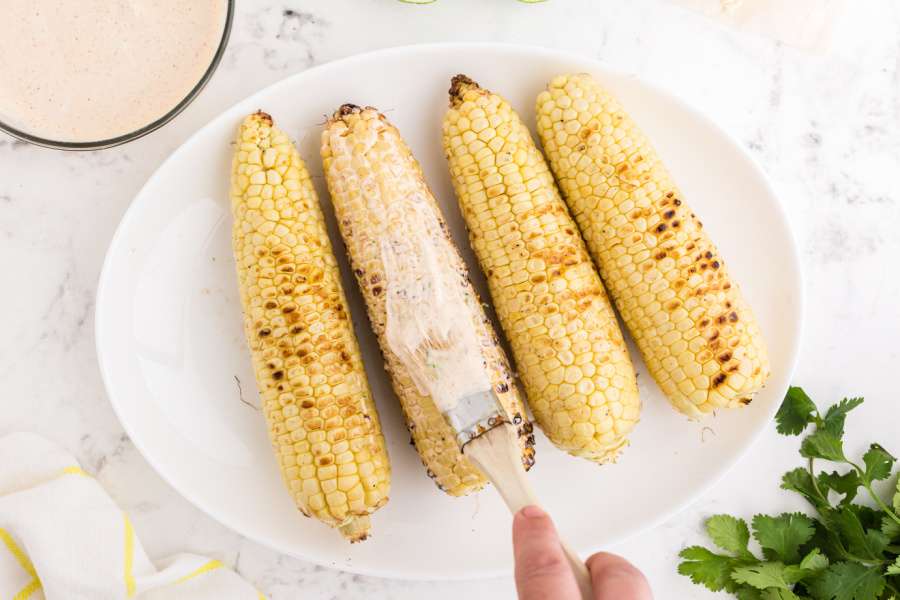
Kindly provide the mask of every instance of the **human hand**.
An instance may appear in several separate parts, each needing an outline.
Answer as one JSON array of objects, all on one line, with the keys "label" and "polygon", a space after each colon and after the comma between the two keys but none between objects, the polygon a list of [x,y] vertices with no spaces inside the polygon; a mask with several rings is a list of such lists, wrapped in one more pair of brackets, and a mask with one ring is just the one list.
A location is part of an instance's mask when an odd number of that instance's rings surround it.
[{"label": "human hand", "polygon": [[[575,578],[560,545],[560,541],[552,521],[544,511],[535,506],[528,506],[518,512],[513,519],[513,540],[515,563],[515,578],[519,600],[581,600]],[[652,592],[644,575],[626,560],[616,555],[602,552],[590,557],[586,563],[591,575],[594,596],[594,600],[652,600]]]}]

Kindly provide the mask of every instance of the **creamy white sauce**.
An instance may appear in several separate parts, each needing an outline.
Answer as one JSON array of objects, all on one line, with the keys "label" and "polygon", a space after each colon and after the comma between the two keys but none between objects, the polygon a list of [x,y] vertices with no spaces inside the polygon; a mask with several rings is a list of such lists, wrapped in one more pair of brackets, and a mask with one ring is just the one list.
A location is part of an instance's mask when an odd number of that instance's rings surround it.
[{"label": "creamy white sauce", "polygon": [[[430,192],[425,184],[412,176],[395,177],[411,170],[414,166],[395,146],[379,143],[376,149],[377,135],[365,140],[355,135],[331,135],[330,140],[335,156],[350,156],[352,144],[365,144],[365,158],[355,157],[369,176],[348,185],[358,185],[363,194],[368,210],[365,218],[373,227],[373,243],[378,243],[385,276],[385,301],[386,309],[385,340],[389,349],[405,367],[421,394],[431,397],[441,412],[449,412],[465,396],[491,389],[492,385],[476,326],[483,317],[480,306],[469,290],[462,261],[445,237],[437,216],[429,201]],[[344,161],[334,160],[331,168],[338,168]],[[370,159],[370,153],[380,153],[377,161]],[[388,127],[379,121],[379,128]]]},{"label": "creamy white sauce", "polygon": [[130,133],[161,118],[185,98],[207,70],[221,40],[226,16],[226,0],[0,0],[0,120],[29,134],[59,141],[76,142],[98,141]]},{"label": "creamy white sauce", "polygon": [[416,195],[390,205],[391,223],[404,222],[403,230],[412,235],[398,235],[400,228],[387,227],[381,239],[382,257],[387,285],[386,308],[386,338],[389,346],[407,368],[421,394],[430,395],[442,413],[455,408],[460,399],[471,394],[491,389],[491,383],[481,350],[481,344],[475,331],[472,310],[466,299],[465,279],[454,267],[455,259],[454,251],[446,242],[438,221],[426,198]]}]

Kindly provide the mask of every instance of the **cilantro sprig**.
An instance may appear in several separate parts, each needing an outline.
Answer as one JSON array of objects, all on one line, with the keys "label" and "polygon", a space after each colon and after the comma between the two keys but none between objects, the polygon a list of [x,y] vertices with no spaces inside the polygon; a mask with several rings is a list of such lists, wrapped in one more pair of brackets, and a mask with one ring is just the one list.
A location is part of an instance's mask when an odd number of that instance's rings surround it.
[{"label": "cilantro sprig", "polygon": [[[682,549],[678,572],[710,590],[729,592],[740,600],[900,600],[900,479],[891,487],[890,500],[883,499],[874,489],[874,483],[890,479],[896,459],[879,444],[873,443],[858,462],[846,457],[843,445],[844,426],[848,414],[863,403],[863,398],[845,399],[832,406],[823,415],[802,388],[791,386],[776,416],[777,431],[784,435],[800,435],[812,428],[801,441],[800,452],[807,464],[784,474],[781,488],[801,494],[809,503],[815,514],[789,513],[753,516],[749,527],[745,520],[724,514],[714,515],[706,521],[707,533],[719,552],[699,545]],[[826,461],[838,468],[817,470],[817,461]],[[761,549],[761,558],[750,549],[751,537]],[[866,498],[872,501],[866,505],[856,501]]]}]

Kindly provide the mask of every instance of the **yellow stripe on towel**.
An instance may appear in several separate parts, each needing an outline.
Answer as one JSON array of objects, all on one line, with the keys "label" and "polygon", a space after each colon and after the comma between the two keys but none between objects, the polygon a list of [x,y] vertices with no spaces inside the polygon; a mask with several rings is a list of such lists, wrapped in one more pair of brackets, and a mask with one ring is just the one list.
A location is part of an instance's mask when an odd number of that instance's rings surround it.
[{"label": "yellow stripe on towel", "polygon": [[124,561],[124,579],[126,588],[127,596],[130,597],[134,596],[136,589],[136,585],[133,573],[134,549],[134,540],[135,536],[133,527],[127,515],[123,513],[125,534]]},{"label": "yellow stripe on towel", "polygon": [[182,583],[204,573],[221,568],[223,565],[219,560],[211,560],[194,571],[182,577],[174,583],[178,584]]},{"label": "yellow stripe on towel", "polygon": [[59,475],[77,475],[87,477],[92,477],[88,473],[84,471],[81,467],[77,466],[70,466],[62,469]]},{"label": "yellow stripe on towel", "polygon": [[0,539],[21,566],[28,574],[37,579],[37,575],[34,567],[31,561],[27,555],[18,545],[9,533],[4,529],[0,528]]},{"label": "yellow stripe on towel", "polygon": [[38,579],[34,579],[14,596],[12,600],[28,600],[34,593],[42,588],[40,581]]}]

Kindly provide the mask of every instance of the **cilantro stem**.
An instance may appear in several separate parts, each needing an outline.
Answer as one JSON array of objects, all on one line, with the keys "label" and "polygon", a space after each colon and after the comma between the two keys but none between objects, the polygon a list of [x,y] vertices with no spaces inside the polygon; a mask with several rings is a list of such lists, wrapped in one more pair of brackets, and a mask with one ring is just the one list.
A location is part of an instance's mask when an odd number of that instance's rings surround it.
[{"label": "cilantro stem", "polygon": [[812,484],[818,495],[822,498],[824,498],[826,503],[828,503],[828,499],[827,494],[822,494],[818,484],[814,469],[814,460],[811,456],[808,461],[808,472],[809,472]]},{"label": "cilantro stem", "polygon": [[852,561],[858,562],[868,567],[880,567],[885,565],[886,561],[880,560],[874,560],[870,558],[863,558],[855,555],[847,551],[844,547],[842,543],[838,542],[838,544],[841,548],[844,558],[854,560]]},{"label": "cilantro stem", "polygon": [[[837,543],[846,559],[850,559],[870,567],[882,566],[886,562],[876,560],[868,559],[851,554],[839,539]],[[818,494],[827,501],[827,495],[822,494],[818,484],[814,469],[814,458],[808,458],[808,468],[811,478],[812,485]],[[866,484],[866,488],[881,506],[884,510],[889,511],[892,517],[896,518],[872,491],[870,487]],[[862,474],[858,466],[849,461],[845,461],[860,473],[860,479],[862,479]],[[823,511],[819,510],[820,514]]]},{"label": "cilantro stem", "polygon": [[871,486],[871,483],[866,480],[865,473],[858,465],[848,460],[847,463],[856,471],[863,486],[868,492],[870,496],[880,508],[883,511],[894,521],[900,526],[900,517],[889,507],[883,502],[879,495],[875,493]]},{"label": "cilantro stem", "polygon": [[864,484],[871,497],[875,500],[876,504],[893,520],[900,526],[900,517],[892,511],[873,490],[870,484]]}]

